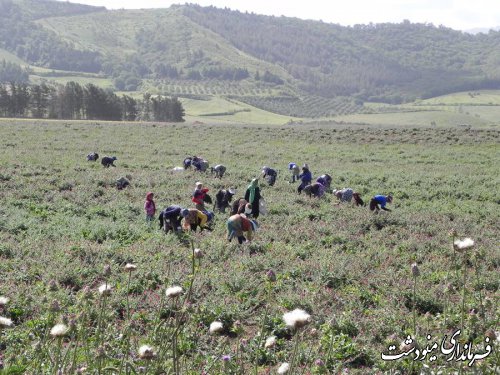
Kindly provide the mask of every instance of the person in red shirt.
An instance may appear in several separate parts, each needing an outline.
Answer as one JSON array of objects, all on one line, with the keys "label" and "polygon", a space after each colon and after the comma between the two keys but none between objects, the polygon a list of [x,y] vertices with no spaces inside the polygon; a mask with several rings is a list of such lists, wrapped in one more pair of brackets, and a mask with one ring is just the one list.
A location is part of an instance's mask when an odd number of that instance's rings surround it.
[{"label": "person in red shirt", "polygon": [[154,195],[152,192],[148,192],[146,196],[146,199],[144,205],[144,209],[146,213],[146,220],[150,226],[154,218],[156,212],[156,208],[155,203],[153,199]]},{"label": "person in red shirt", "polygon": [[192,198],[192,202],[195,203],[195,208],[201,211],[206,211],[205,204],[204,206],[205,200],[205,198],[209,190],[208,188],[204,188],[202,183],[201,182],[197,182],[195,191],[193,193]]}]

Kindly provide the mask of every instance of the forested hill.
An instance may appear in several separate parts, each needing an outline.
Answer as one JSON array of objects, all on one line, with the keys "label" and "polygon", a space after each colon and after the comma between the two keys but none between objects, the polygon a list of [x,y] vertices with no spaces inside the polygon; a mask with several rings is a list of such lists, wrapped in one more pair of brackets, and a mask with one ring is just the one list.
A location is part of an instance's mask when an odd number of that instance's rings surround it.
[{"label": "forested hill", "polygon": [[111,79],[117,89],[129,91],[145,91],[154,89],[158,94],[179,95],[182,85],[202,87],[207,96],[212,93],[235,96],[252,104],[259,102],[263,92],[267,93],[266,104],[274,98],[293,100],[307,96],[317,98],[349,98],[352,102],[377,101],[396,103],[458,91],[492,88],[500,88],[500,32],[473,35],[443,27],[412,23],[364,25],[349,27],[294,18],[265,16],[222,9],[192,5],[173,6],[167,9],[131,10],[110,11],[103,8],[46,0],[0,0],[0,47],[33,66],[77,72],[97,73]]},{"label": "forested hill", "polygon": [[378,94],[389,98],[391,92],[396,96],[432,96],[443,93],[466,89],[500,87],[500,32],[492,32],[488,34],[471,35],[443,27],[405,22],[398,24],[359,25],[352,27],[347,27],[315,21],[306,21],[294,18],[280,17],[269,17],[209,7],[190,6],[184,8],[184,13],[194,21],[224,37],[240,50],[258,58],[284,67],[308,91],[323,95],[359,95],[365,99]]}]

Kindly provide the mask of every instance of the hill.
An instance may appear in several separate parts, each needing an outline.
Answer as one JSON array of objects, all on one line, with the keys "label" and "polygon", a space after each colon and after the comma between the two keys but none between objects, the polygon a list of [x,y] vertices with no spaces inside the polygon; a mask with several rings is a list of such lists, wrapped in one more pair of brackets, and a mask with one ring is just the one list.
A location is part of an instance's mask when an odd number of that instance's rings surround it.
[{"label": "hill", "polygon": [[[194,5],[171,6],[167,9],[127,10],[112,10],[64,2],[24,0],[0,0],[0,47],[34,67],[66,71],[96,74],[92,79],[102,79],[107,86],[111,81],[116,89],[205,99],[222,96],[281,115],[314,118],[368,111],[364,103],[377,102],[400,104],[460,91],[500,88],[500,32],[474,35],[428,24],[373,24],[350,27],[285,17],[274,17]],[[59,79],[65,75],[57,73]]]}]

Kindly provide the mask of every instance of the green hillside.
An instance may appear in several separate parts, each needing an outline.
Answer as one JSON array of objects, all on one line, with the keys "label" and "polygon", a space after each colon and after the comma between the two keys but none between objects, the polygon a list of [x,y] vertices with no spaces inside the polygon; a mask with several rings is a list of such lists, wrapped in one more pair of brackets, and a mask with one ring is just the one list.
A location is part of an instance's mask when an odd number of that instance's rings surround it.
[{"label": "green hillside", "polygon": [[231,99],[284,117],[319,118],[373,113],[375,107],[369,103],[385,103],[384,108],[392,103],[391,111],[408,111],[398,105],[415,102],[425,106],[425,99],[460,92],[500,89],[500,32],[472,35],[443,27],[405,22],[398,24],[359,25],[350,27],[284,17],[273,17],[189,4],[172,6],[168,9],[112,10],[49,0],[0,0],[0,55],[8,56],[5,60],[31,66],[31,81],[38,82],[46,80],[63,83],[74,80],[80,83],[89,82],[138,96],[145,92],[194,99]]}]

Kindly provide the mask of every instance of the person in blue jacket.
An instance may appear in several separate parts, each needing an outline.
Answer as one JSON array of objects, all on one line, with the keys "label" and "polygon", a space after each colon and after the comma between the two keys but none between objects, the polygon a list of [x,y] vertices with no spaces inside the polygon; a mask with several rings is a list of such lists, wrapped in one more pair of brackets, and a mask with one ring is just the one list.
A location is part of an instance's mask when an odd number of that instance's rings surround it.
[{"label": "person in blue jacket", "polygon": [[312,175],[307,164],[303,164],[305,165],[302,168],[302,172],[299,176],[301,183],[298,187],[297,191],[299,195],[303,189],[312,182]]},{"label": "person in blue jacket", "polygon": [[375,195],[370,201],[369,207],[371,211],[373,211],[377,212],[381,209],[387,211],[391,211],[390,209],[386,208],[386,204],[392,202],[393,198],[391,194],[390,194],[386,196],[382,195]]}]

